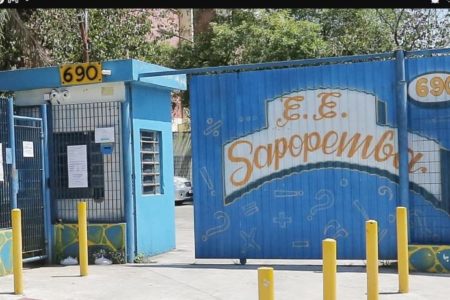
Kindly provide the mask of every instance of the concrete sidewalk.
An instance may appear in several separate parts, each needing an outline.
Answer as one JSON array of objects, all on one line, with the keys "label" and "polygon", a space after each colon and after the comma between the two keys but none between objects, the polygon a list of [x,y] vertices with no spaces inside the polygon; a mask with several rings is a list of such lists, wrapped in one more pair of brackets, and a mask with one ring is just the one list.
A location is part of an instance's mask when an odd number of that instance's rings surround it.
[{"label": "concrete sidewalk", "polygon": [[[177,222],[177,249],[168,253],[153,257],[148,263],[104,266],[89,266],[89,277],[79,277],[79,266],[52,266],[24,269],[24,296],[13,296],[13,276],[0,277],[0,299],[34,299],[47,300],[78,299],[231,299],[241,300],[257,299],[257,268],[261,266],[272,266],[275,270],[275,296],[276,300],[307,299],[322,299],[322,284],[321,261],[291,260],[249,260],[246,266],[240,266],[237,260],[195,260],[194,253],[192,214],[192,205],[176,206]],[[450,299],[450,274],[411,274],[410,279],[410,294],[398,294],[397,276],[393,268],[380,268],[380,299],[421,299],[446,300]],[[366,274],[362,261],[339,261],[337,280],[338,299],[366,299]]]}]

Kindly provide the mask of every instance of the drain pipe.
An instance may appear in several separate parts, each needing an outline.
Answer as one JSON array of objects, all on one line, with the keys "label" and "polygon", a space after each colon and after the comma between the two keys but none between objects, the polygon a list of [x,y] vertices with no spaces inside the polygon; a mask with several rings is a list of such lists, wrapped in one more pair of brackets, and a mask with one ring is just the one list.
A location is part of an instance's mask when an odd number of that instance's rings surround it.
[{"label": "drain pipe", "polygon": [[22,259],[23,263],[29,263],[42,260],[46,260],[48,257],[48,255],[41,255],[43,256],[38,256],[27,258]]},{"label": "drain pipe", "polygon": [[17,208],[17,204],[18,182],[18,175],[16,167],[16,159],[15,138],[14,105],[13,98],[9,96],[8,101],[8,114],[9,136],[9,147],[11,150],[11,178],[12,182],[10,192],[11,209]]},{"label": "drain pipe", "polygon": [[409,177],[408,154],[408,136],[407,113],[407,85],[405,77],[405,59],[403,50],[396,50],[396,60],[397,88],[396,93],[397,111],[398,133],[399,168],[400,201],[397,201],[397,206],[401,206],[406,207],[409,211]]},{"label": "drain pipe", "polygon": [[123,177],[124,197],[125,211],[126,227],[127,263],[133,263],[136,253],[136,238],[135,221],[136,223],[135,207],[133,171],[133,161],[132,157],[133,149],[133,133],[131,111],[131,103],[132,99],[131,92],[131,88],[128,83],[126,86],[126,98],[122,105],[122,147],[123,167]]},{"label": "drain pipe", "polygon": [[44,212],[45,231],[46,251],[48,258],[48,263],[52,264],[53,252],[53,230],[51,220],[51,205],[50,201],[49,180],[50,180],[49,175],[49,163],[48,140],[48,136],[49,132],[48,129],[47,106],[46,104],[41,104],[41,117],[42,119],[41,124],[42,140],[41,144],[42,162],[42,188]]}]

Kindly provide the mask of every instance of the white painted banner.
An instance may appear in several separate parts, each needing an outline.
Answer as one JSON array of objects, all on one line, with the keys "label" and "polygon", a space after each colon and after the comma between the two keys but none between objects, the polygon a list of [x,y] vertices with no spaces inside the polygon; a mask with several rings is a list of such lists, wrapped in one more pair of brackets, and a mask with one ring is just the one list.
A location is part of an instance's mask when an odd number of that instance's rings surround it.
[{"label": "white painted banner", "polygon": [[23,141],[23,157],[32,158],[34,157],[34,146],[32,141]]},{"label": "white painted banner", "polygon": [[87,158],[87,150],[86,145],[75,145],[73,146],[67,146],[67,155],[68,177],[68,188],[88,188],[88,181]]},{"label": "white painted banner", "polygon": [[[275,98],[267,102],[266,115],[266,127],[230,142],[224,145],[223,160],[225,197],[239,190],[244,190],[250,183],[255,189],[264,181],[269,180],[275,173],[287,175],[296,168],[319,163],[338,162],[344,167],[366,169],[371,168],[372,172],[385,171],[398,176],[399,160],[397,141],[397,128],[378,123],[377,116],[383,114],[386,119],[385,111],[378,111],[376,95],[359,91],[339,89],[319,89],[295,92]],[[410,180],[440,199],[441,191],[439,144],[432,140],[409,132],[409,164]],[[431,186],[429,182],[436,183]]]}]

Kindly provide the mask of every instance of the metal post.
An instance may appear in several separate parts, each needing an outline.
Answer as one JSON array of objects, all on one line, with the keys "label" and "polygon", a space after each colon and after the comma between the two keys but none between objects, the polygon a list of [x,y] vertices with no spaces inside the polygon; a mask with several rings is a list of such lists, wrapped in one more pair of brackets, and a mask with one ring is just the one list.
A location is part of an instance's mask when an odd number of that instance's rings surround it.
[{"label": "metal post", "polygon": [[14,285],[14,294],[23,294],[23,273],[22,250],[22,234],[21,217],[21,213],[20,209],[14,208],[16,209],[12,209],[12,231],[13,253],[13,263]]},{"label": "metal post", "polygon": [[405,77],[405,59],[403,50],[396,50],[396,64],[397,86],[396,100],[397,104],[398,139],[399,165],[399,177],[400,201],[397,201],[397,205],[400,205],[409,209],[409,180],[408,136],[407,113],[407,83]]},{"label": "metal post", "polygon": [[323,300],[336,300],[336,273],[337,269],[336,256],[336,241],[333,239],[326,239],[322,241],[323,257]]},{"label": "metal post", "polygon": [[378,229],[377,222],[373,220],[367,220],[366,223],[366,251],[367,269],[366,267],[367,275],[367,300],[374,300],[378,299]]},{"label": "metal post", "polygon": [[41,144],[42,166],[42,190],[43,196],[44,214],[45,230],[46,250],[48,263],[52,263],[53,243],[52,233],[51,214],[50,193],[48,185],[49,179],[49,165],[48,144],[47,105],[43,104],[41,107],[41,137],[42,139]]},{"label": "metal post", "polygon": [[88,276],[88,254],[87,231],[87,215],[86,202],[78,202],[78,230],[79,252],[80,276]]},{"label": "metal post", "polygon": [[[51,105],[46,105],[47,111],[47,125],[46,123],[47,131],[47,140],[48,142],[47,147],[47,151],[48,157],[47,156],[48,170],[48,174],[49,178],[47,186],[50,213],[49,214],[50,222],[57,216],[56,207],[50,200],[55,198],[53,198],[53,192],[50,188],[52,183],[52,179],[49,174],[52,174],[55,162],[48,158],[53,157],[51,158],[55,157],[53,148],[54,144],[53,139],[53,114]],[[52,261],[57,257],[49,257]]]},{"label": "metal post", "polygon": [[407,209],[404,207],[397,207],[397,253],[398,263],[399,285],[399,293],[408,293],[409,289],[409,268],[408,245],[408,234],[407,213]]},{"label": "metal post", "polygon": [[11,150],[11,156],[12,160],[11,165],[11,191],[10,189],[11,197],[10,195],[11,201],[11,209],[17,208],[17,204],[18,182],[18,176],[16,166],[16,154],[15,143],[14,110],[14,102],[11,96],[8,100],[8,114],[9,136],[9,146]]},{"label": "metal post", "polygon": [[259,300],[274,300],[274,287],[273,268],[267,267],[262,267],[258,268],[258,290]]},{"label": "metal post", "polygon": [[132,155],[133,151],[132,142],[132,134],[131,109],[131,103],[132,99],[131,94],[131,87],[126,84],[126,101],[122,103],[122,145],[123,149],[122,153],[123,161],[123,169],[124,195],[125,211],[127,236],[127,262],[132,263],[134,260],[136,253],[135,222],[135,206],[133,176],[133,164]]}]

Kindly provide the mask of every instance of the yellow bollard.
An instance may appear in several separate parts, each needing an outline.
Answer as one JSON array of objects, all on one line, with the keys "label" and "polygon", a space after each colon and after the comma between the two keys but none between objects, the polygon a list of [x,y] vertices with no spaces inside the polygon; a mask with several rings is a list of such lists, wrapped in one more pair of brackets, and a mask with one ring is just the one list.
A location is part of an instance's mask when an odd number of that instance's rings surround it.
[{"label": "yellow bollard", "polygon": [[366,267],[367,275],[367,300],[374,300],[378,299],[378,229],[377,222],[373,220],[367,220],[366,223],[366,249],[367,269]]},{"label": "yellow bollard", "polygon": [[21,210],[16,208],[12,210],[12,231],[13,253],[13,263],[14,285],[14,294],[23,294],[23,272],[22,249],[22,237],[21,214]]},{"label": "yellow bollard", "polygon": [[78,202],[78,228],[79,250],[80,276],[88,276],[88,254],[87,231],[87,217],[86,202]]},{"label": "yellow bollard", "polygon": [[399,285],[399,293],[408,293],[409,289],[409,268],[408,245],[408,233],[407,210],[405,207],[397,207],[396,213],[397,217],[397,253],[398,263]]},{"label": "yellow bollard", "polygon": [[258,268],[258,288],[259,300],[274,300],[274,287],[273,268],[269,267],[262,267]]},{"label": "yellow bollard", "polygon": [[323,300],[336,300],[336,273],[337,269],[336,258],[336,241],[333,239],[326,239],[322,241],[323,261]]}]

